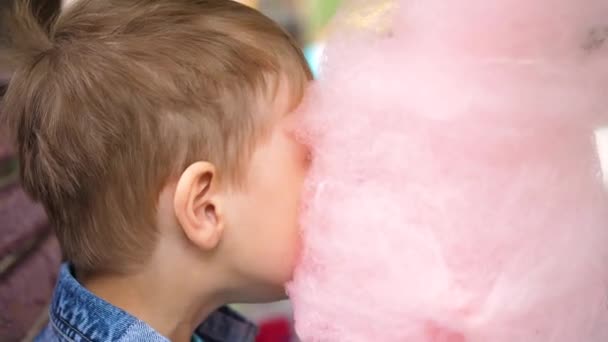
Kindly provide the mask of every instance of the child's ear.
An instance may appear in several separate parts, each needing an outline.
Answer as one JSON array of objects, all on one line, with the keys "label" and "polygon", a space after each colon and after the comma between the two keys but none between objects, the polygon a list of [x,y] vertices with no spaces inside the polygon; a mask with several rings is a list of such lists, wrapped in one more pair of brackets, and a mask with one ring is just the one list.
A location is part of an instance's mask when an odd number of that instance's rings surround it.
[{"label": "child's ear", "polygon": [[184,232],[188,239],[203,250],[212,250],[218,245],[221,239],[224,228],[224,223],[221,204],[221,198],[218,187],[216,170],[212,163],[205,162],[196,162],[188,167],[181,176],[177,184],[174,200],[174,208],[176,217]]}]

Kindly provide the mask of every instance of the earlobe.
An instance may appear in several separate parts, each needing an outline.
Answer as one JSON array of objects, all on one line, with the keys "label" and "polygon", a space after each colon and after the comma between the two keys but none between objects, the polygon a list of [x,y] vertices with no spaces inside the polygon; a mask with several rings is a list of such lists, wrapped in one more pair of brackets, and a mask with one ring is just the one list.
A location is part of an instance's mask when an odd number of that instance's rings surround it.
[{"label": "earlobe", "polygon": [[213,250],[219,243],[221,239],[224,227],[223,219],[221,211],[221,194],[217,180],[217,176],[215,168],[212,163],[204,162],[196,162],[187,168],[180,177],[175,190],[174,205],[175,216],[185,235],[193,244],[204,250]]}]

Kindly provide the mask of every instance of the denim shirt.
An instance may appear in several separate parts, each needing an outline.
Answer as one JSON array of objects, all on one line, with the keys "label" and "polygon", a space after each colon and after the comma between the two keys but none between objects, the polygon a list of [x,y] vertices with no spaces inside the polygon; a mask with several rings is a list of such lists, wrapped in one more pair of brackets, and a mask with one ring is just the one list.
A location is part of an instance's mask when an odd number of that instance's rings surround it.
[{"label": "denim shirt", "polygon": [[[142,321],[96,296],[79,284],[72,274],[68,264],[62,265],[50,308],[48,325],[34,341],[39,342],[69,342],[76,341],[99,342],[103,341],[138,342],[142,341],[157,342],[168,342],[169,340]],[[227,308],[222,308],[210,316],[196,331],[191,341],[218,342],[254,342],[256,334],[255,326],[233,311]]]}]

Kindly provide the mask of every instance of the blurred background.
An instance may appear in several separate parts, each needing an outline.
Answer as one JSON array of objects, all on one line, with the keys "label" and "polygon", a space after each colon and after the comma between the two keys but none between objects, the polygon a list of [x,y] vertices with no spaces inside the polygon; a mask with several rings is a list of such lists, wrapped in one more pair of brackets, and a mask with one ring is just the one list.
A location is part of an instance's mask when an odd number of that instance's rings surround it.
[{"label": "blurred background", "polygon": [[[44,211],[36,204],[31,202],[19,187],[18,180],[18,163],[13,153],[4,140],[0,126],[0,342],[19,341],[29,341],[46,323],[48,306],[61,259],[58,243],[46,221]],[[322,54],[327,27],[342,0],[239,0],[244,4],[256,8],[276,21],[295,37],[301,46],[315,74],[318,72],[319,59]],[[291,308],[288,301],[265,305],[235,305],[235,308],[259,324],[260,328],[259,342],[281,342],[296,341],[293,329]],[[65,6],[76,0],[31,0],[42,22],[46,22]],[[10,72],[5,64],[0,63],[0,98],[5,91]],[[0,0],[0,12],[10,8],[13,2],[22,0]],[[5,43],[6,33],[0,29],[0,47]]]},{"label": "blurred background", "polygon": [[315,75],[318,71],[319,58],[322,54],[324,40],[327,26],[340,4],[342,0],[252,0],[242,2],[257,8],[285,27],[300,43]]}]

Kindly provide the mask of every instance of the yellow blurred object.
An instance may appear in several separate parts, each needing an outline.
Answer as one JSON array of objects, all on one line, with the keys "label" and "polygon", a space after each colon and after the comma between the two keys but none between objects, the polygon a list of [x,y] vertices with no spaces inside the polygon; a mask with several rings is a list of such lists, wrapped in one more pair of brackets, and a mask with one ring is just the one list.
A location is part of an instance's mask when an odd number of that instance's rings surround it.
[{"label": "yellow blurred object", "polygon": [[392,13],[396,6],[396,2],[393,0],[385,0],[383,1],[375,2],[372,4],[365,4],[366,1],[353,1],[347,10],[345,20],[348,26],[359,29],[371,29],[380,33],[383,33],[389,30],[391,26],[391,22],[389,15]]},{"label": "yellow blurred object", "polygon": [[258,7],[258,0],[236,0],[236,1],[251,7],[256,8]]}]

